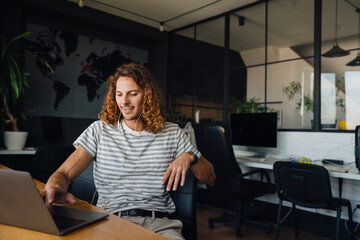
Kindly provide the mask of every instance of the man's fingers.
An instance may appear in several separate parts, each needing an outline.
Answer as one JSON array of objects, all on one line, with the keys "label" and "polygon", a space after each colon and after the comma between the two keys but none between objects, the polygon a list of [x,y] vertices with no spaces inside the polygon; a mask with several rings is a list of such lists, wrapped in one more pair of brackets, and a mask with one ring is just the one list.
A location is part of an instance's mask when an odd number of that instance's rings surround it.
[{"label": "man's fingers", "polygon": [[181,182],[181,186],[184,186],[185,182],[186,174],[186,169],[183,169],[182,171]]},{"label": "man's fingers", "polygon": [[175,179],[173,186],[173,191],[176,191],[177,189],[178,184],[181,176],[181,171],[178,170],[176,174]]},{"label": "man's fingers", "polygon": [[52,202],[49,201],[47,196],[45,199],[45,204],[47,208],[51,214],[53,213]]},{"label": "man's fingers", "polygon": [[172,171],[170,176],[168,182],[166,190],[169,191],[171,190],[171,187],[174,181],[174,180],[176,173],[175,171]]},{"label": "man's fingers", "polygon": [[162,173],[160,173],[164,176],[161,182],[162,185],[164,185],[169,177],[170,173],[169,168],[166,172]]},{"label": "man's fingers", "polygon": [[66,196],[66,201],[72,204],[75,204],[76,203],[76,199],[75,198],[71,193],[67,193]]},{"label": "man's fingers", "polygon": [[54,202],[55,195],[56,193],[55,189],[50,188],[50,189],[45,190],[46,194],[45,202],[50,205]]}]

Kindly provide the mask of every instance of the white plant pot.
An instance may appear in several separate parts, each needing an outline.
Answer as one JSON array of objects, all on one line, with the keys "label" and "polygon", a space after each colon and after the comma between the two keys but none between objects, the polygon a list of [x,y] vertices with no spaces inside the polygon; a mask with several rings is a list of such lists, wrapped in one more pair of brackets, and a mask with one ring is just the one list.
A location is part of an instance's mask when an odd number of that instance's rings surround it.
[{"label": "white plant pot", "polygon": [[28,134],[28,132],[21,132],[9,131],[5,131],[4,134],[4,143],[8,150],[21,150],[24,148]]}]

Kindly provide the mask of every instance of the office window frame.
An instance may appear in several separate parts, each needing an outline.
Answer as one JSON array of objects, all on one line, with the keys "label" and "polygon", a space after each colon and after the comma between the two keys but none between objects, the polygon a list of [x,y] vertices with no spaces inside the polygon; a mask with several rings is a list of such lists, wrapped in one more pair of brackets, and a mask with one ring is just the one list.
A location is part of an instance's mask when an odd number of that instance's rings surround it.
[{"label": "office window frame", "polygon": [[[275,61],[269,62],[267,58],[268,36],[268,21],[269,23],[268,14],[269,4],[272,1],[265,0],[255,3],[257,4],[265,4],[265,40],[264,38],[265,46],[265,59],[264,64],[257,64],[253,66],[247,66],[247,68],[261,66],[265,67],[264,83],[265,87],[264,96],[264,105],[267,106],[267,88],[268,82],[267,69],[268,65],[301,59],[306,60],[313,57],[314,70],[313,77],[314,84],[313,89],[314,89],[313,96],[314,103],[313,110],[313,121],[312,128],[307,129],[299,128],[294,128],[288,129],[284,128],[280,128],[279,131],[302,131],[306,132],[310,131],[319,132],[349,132],[352,130],[332,129],[321,129],[321,78],[322,70],[321,72],[322,32],[322,10],[323,0],[313,0],[314,7],[313,36],[313,55],[279,61]],[[228,75],[233,68],[228,66],[231,65],[228,53],[229,49],[229,44],[225,41],[228,41],[230,32],[225,30],[224,47],[224,94],[228,92],[229,84],[226,80]],[[200,22],[210,21],[216,18],[225,16],[227,19],[232,14],[244,9],[255,6],[255,4],[251,4],[244,7],[227,12],[202,21]],[[223,106],[224,112],[223,117],[223,121],[228,122],[228,100],[229,96],[224,96],[224,101]],[[186,26],[182,29],[199,24],[195,23],[191,25]],[[226,27],[225,23],[224,29]]]}]

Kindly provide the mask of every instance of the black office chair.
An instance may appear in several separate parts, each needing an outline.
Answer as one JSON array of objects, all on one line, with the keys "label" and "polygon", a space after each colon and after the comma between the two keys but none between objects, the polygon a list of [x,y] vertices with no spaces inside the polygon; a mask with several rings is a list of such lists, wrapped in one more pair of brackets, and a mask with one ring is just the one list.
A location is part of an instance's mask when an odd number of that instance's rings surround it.
[{"label": "black office chair", "polygon": [[[197,180],[191,171],[187,171],[186,180],[184,186],[179,186],[177,191],[171,191],[170,194],[175,204],[176,208],[176,212],[172,214],[169,218],[177,219],[182,221],[183,225],[182,234],[185,239],[190,240],[197,240],[197,232],[196,211],[196,207],[197,197],[196,193],[197,185]],[[98,198],[98,196],[94,182],[93,175],[93,161],[90,166],[79,176],[73,181],[68,190],[71,193],[75,196],[94,205],[96,205]]]},{"label": "black office chair", "polygon": [[171,215],[170,218],[176,219],[180,220],[183,224],[182,235],[187,240],[197,240],[197,217],[196,213],[197,193],[197,180],[193,174],[191,170],[189,170],[186,175],[186,180],[184,186],[179,186],[176,191],[171,191],[170,194],[173,201],[176,207],[176,212]]},{"label": "black office chair", "polygon": [[40,147],[36,149],[34,160],[34,164],[33,168],[31,172],[33,178],[45,183],[51,175],[53,173],[57,170],[60,166],[71,154],[74,150],[74,147],[70,145],[64,146],[54,146]]},{"label": "black office chair", "polygon": [[[227,216],[226,214],[219,218],[208,218],[209,228],[213,228],[216,222],[236,222],[236,236],[241,236],[241,226],[242,222],[246,222],[266,227],[268,232],[270,232],[272,228],[272,224],[267,224],[245,218],[244,203],[266,194],[275,192],[274,186],[271,182],[269,174],[265,171],[261,169],[254,170],[243,174],[236,160],[230,139],[231,133],[228,125],[218,126],[220,125],[215,126],[211,124],[199,124],[194,126],[197,146],[202,155],[213,164],[216,176],[216,180],[214,186],[206,188],[210,191],[220,197],[225,197],[229,199],[235,199],[238,203],[238,207],[236,216]],[[260,174],[260,181],[246,178],[255,174]]]},{"label": "black office chair", "polygon": [[276,188],[279,198],[279,207],[278,211],[276,232],[275,239],[278,239],[279,235],[281,212],[282,204],[284,200],[288,201],[292,203],[292,210],[294,217],[295,229],[294,227],[296,239],[298,237],[298,233],[296,215],[296,205],[309,208],[319,208],[337,211],[336,234],[336,239],[340,239],[340,223],[342,206],[346,206],[348,211],[350,236],[353,237],[352,230],[353,223],[352,216],[351,204],[349,200],[340,198],[336,198],[332,196],[330,181],[328,172],[324,167],[316,165],[282,161],[274,162],[273,171],[275,179]]}]

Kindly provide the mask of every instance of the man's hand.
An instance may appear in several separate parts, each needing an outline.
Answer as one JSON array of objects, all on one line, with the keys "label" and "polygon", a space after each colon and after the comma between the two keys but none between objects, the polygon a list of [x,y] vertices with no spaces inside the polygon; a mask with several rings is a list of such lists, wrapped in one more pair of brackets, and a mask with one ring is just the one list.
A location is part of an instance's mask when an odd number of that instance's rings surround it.
[{"label": "man's hand", "polygon": [[166,172],[160,173],[164,176],[161,182],[162,185],[166,184],[166,180],[167,181],[167,185],[166,190],[169,191],[171,190],[176,191],[181,177],[181,179],[180,186],[184,186],[185,183],[186,173],[189,168],[191,163],[194,159],[194,156],[189,153],[185,152],[184,152],[171,163],[168,168]]},{"label": "man's hand", "polygon": [[45,187],[45,189],[41,192],[41,196],[44,198],[46,206],[47,206],[48,210],[52,213],[52,203],[56,202],[59,203],[66,203],[68,202],[72,204],[76,203],[76,199],[75,198],[72,194],[67,192],[64,188],[58,185],[54,185],[48,182]]}]

